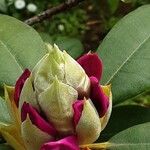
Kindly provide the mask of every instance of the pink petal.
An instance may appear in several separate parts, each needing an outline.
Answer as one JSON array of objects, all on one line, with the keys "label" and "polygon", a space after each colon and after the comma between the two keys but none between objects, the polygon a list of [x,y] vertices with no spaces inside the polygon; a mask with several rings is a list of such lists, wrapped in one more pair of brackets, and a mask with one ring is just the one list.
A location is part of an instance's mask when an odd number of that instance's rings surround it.
[{"label": "pink petal", "polygon": [[29,116],[29,117],[32,123],[38,127],[38,128],[44,132],[45,132],[53,136],[56,136],[57,132],[52,125],[44,120],[40,115],[36,109],[32,107],[29,103],[24,102],[24,103],[21,110],[21,115],[22,123],[26,118],[28,114]]},{"label": "pink petal", "polygon": [[42,146],[40,150],[80,150],[80,149],[77,142],[77,138],[74,136],[69,136],[65,138],[58,141],[46,143]]},{"label": "pink petal", "polygon": [[26,68],[21,76],[20,76],[15,85],[14,99],[17,106],[18,106],[20,94],[21,94],[21,91],[26,80],[30,75],[32,73],[27,69]]},{"label": "pink petal", "polygon": [[93,77],[90,77],[91,84],[91,88],[90,97],[98,112],[101,118],[102,117],[105,115],[105,114],[107,110],[109,105],[109,101],[107,96],[106,96],[102,90],[101,86],[100,86],[98,81],[97,78]]},{"label": "pink petal", "polygon": [[102,73],[102,62],[101,60],[96,53],[89,53],[91,54],[86,54],[79,58],[77,61],[82,67],[85,71],[86,73],[89,77],[93,76],[97,78],[99,80],[101,79]]},{"label": "pink petal", "polygon": [[73,119],[74,122],[73,123],[75,128],[78,123],[82,114],[84,104],[84,100],[78,100],[74,102],[73,107],[74,112]]}]

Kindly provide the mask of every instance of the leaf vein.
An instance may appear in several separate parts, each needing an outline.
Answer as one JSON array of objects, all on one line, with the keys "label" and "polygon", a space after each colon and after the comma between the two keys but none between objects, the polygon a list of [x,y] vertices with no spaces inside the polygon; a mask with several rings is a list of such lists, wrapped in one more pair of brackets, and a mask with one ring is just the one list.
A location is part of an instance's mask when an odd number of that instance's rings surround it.
[{"label": "leaf vein", "polygon": [[111,81],[118,73],[122,68],[130,59],[140,48],[140,46],[141,48],[143,44],[144,46],[144,43],[150,39],[150,35],[149,34],[148,38],[147,38],[136,48],[135,49],[127,58],[120,66],[109,79],[106,83],[106,85],[110,83]]},{"label": "leaf vein", "polygon": [[22,66],[20,62],[19,64],[19,62],[15,56],[15,54],[14,56],[11,50],[10,51],[11,48],[7,46],[9,45],[7,45],[2,41],[0,40],[1,43],[6,49],[10,55],[15,61],[21,70],[22,72],[23,68],[23,66]]}]

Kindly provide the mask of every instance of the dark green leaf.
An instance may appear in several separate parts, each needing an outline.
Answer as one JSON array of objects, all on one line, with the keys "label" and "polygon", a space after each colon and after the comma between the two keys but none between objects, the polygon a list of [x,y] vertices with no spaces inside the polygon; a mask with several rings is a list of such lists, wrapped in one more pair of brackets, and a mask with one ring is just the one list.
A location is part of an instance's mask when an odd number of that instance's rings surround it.
[{"label": "dark green leaf", "polygon": [[61,49],[61,50],[65,50],[74,58],[76,58],[80,56],[83,52],[83,46],[82,44],[78,39],[65,37],[61,37],[57,38],[55,42]]},{"label": "dark green leaf", "polygon": [[135,125],[142,124],[140,123],[150,122],[150,109],[140,106],[132,105],[129,105],[125,106],[120,106],[113,108],[112,115],[111,114],[110,120],[106,127],[102,133],[100,137],[99,141],[106,141],[119,132],[124,130]]},{"label": "dark green leaf", "polygon": [[113,101],[115,105],[116,104],[124,101],[125,100],[137,95],[145,91],[150,88],[150,66],[149,68],[150,60],[150,5],[146,5],[139,8],[126,16],[120,21],[114,27],[108,34],[100,46],[98,52],[102,59],[104,64],[104,72],[102,82],[104,84],[112,84]]},{"label": "dark green leaf", "polygon": [[116,11],[119,6],[119,4],[120,0],[107,0],[109,6],[112,14]]},{"label": "dark green leaf", "polygon": [[4,138],[0,135],[0,144],[5,143],[6,142]]},{"label": "dark green leaf", "polygon": [[13,150],[13,148],[12,148],[8,145],[4,144],[0,144],[0,150]]},{"label": "dark green leaf", "polygon": [[4,83],[11,85],[13,85],[18,77],[22,72],[23,69],[27,68],[32,69],[34,66],[45,53],[46,52],[44,43],[38,34],[34,29],[19,21],[18,20],[8,16],[2,15],[0,15],[0,70],[0,85],[1,89]]},{"label": "dark green leaf", "polygon": [[108,149],[111,150],[149,150],[150,148],[150,122],[148,123],[137,125],[121,132],[116,135],[109,140],[110,146]]},{"label": "dark green leaf", "polygon": [[41,36],[44,41],[50,43],[50,44],[54,44],[54,43],[58,45],[61,50],[66,50],[73,58],[77,58],[83,53],[83,49],[84,49],[82,44],[78,39],[66,37],[62,37],[58,36],[59,37],[52,39],[54,38],[51,38],[48,34],[44,33],[40,33]]}]

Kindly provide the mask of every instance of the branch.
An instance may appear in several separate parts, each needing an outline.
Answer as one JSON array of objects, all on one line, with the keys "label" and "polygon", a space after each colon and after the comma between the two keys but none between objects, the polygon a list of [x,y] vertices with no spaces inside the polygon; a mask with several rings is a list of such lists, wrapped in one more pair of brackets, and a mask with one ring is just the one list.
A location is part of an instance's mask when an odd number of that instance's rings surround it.
[{"label": "branch", "polygon": [[61,4],[46,10],[46,11],[43,12],[37,15],[32,17],[32,18],[27,19],[25,22],[26,24],[31,25],[41,22],[50,18],[54,15],[70,9],[73,7],[74,7],[80,3],[81,2],[85,0],[66,0],[66,2],[61,3]]}]

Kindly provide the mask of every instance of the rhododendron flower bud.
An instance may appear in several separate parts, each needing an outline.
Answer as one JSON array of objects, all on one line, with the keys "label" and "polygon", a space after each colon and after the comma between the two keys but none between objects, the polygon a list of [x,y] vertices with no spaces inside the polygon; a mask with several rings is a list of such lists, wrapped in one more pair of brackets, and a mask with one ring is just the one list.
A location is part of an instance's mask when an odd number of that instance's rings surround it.
[{"label": "rhododendron flower bud", "polygon": [[48,54],[44,56],[42,60],[37,64],[33,70],[34,80],[34,85],[37,92],[41,92],[48,88],[50,84],[52,84],[54,78],[55,78],[56,75],[58,79],[64,83],[69,85],[76,89],[81,97],[86,94],[87,95],[89,94],[90,82],[90,81],[83,68],[69,55],[64,51],[63,52],[59,50],[59,49],[55,44],[54,47],[47,45],[49,52]]},{"label": "rhododendron flower bud", "polygon": [[18,112],[20,116],[21,127],[21,133],[20,137],[22,137],[25,144],[26,150],[80,150],[79,145],[90,144],[96,141],[100,135],[101,131],[105,128],[110,116],[112,107],[110,86],[103,86],[99,84],[100,79],[102,74],[102,63],[98,56],[94,54],[89,53],[81,57],[76,61],[64,51],[60,51],[58,47],[55,44],[54,47],[47,45],[49,51],[37,64],[32,71],[26,69],[17,81],[14,92],[14,102],[16,103],[16,107],[18,107]]}]

